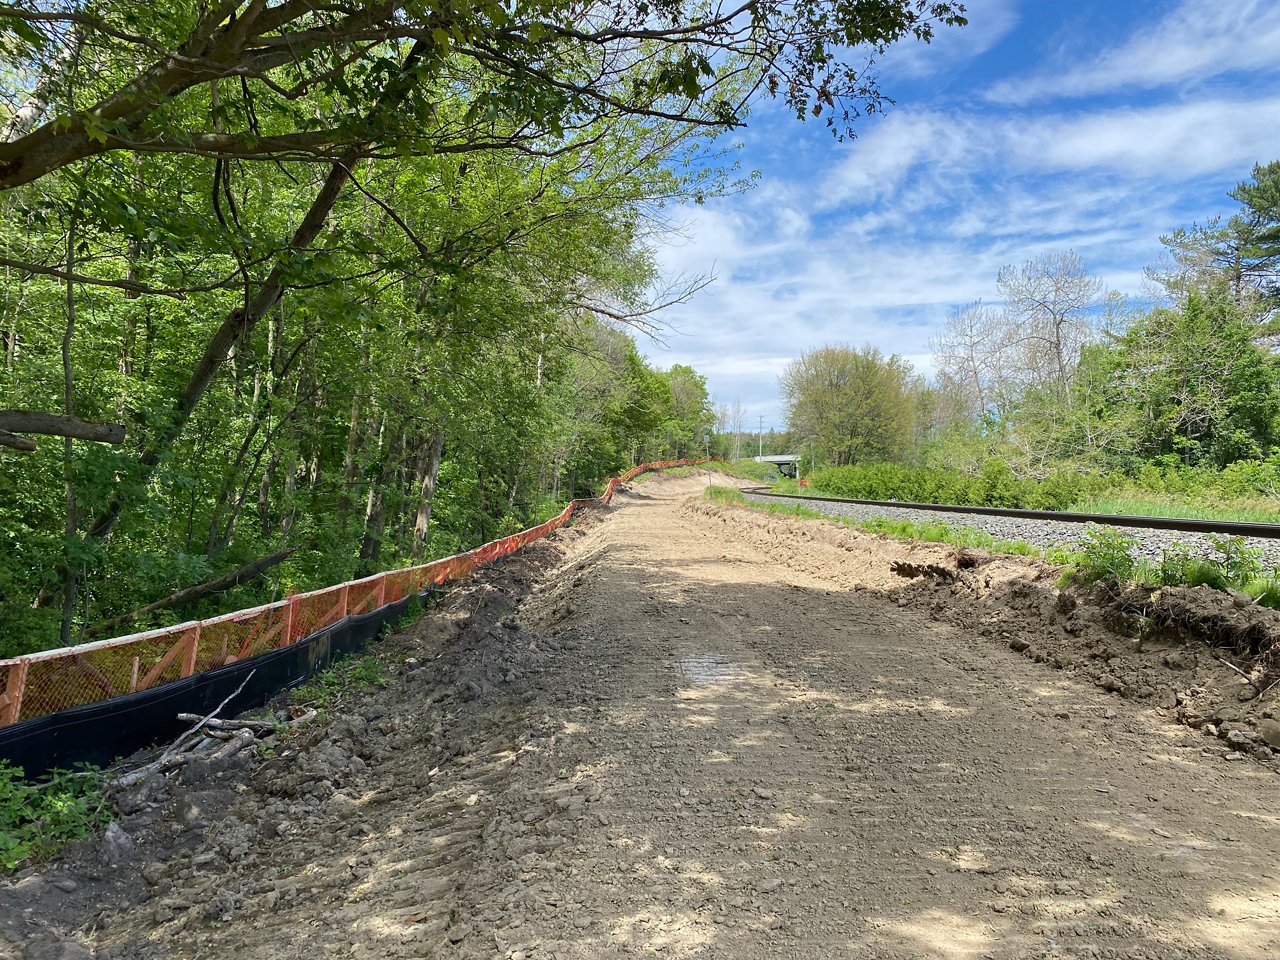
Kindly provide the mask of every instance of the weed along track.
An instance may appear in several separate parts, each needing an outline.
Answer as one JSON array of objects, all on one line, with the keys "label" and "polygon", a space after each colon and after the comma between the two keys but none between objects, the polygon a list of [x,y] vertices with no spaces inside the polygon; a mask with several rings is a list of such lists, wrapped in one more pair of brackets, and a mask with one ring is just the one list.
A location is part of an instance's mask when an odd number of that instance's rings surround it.
[{"label": "weed along track", "polygon": [[[143,957],[411,957],[594,960],[617,957],[782,958],[1272,958],[1280,941],[1280,779],[1262,747],[1227,762],[1225,745],[1162,709],[1159,683],[1223,692],[1240,679],[1189,645],[1121,654],[1106,647],[1098,620],[1077,609],[1058,622],[1038,606],[1037,564],[1020,559],[988,563],[983,600],[930,573],[948,562],[944,547],[901,544],[825,525],[699,501],[706,477],[651,480],[618,497],[607,511],[478,573],[420,621],[376,648],[383,672],[360,665],[358,682],[326,688],[325,720],[275,743],[269,755],[142,785],[126,797],[116,839],[94,842],[6,884],[4,935],[11,955]],[[1085,667],[1091,649],[1115,676],[1111,693]],[[1257,719],[1270,707],[1229,701]]]},{"label": "weed along track", "polygon": [[798,504],[810,510],[855,520],[887,519],[921,523],[945,522],[983,531],[994,538],[1011,542],[1020,541],[1044,549],[1079,541],[1091,525],[1118,528],[1133,536],[1136,549],[1144,555],[1159,556],[1161,551],[1186,546],[1199,553],[1213,554],[1215,537],[1238,537],[1274,564],[1280,561],[1280,524],[1162,517],[1125,516],[1057,511],[910,503],[773,493],[766,487],[753,487],[744,491],[745,498],[760,503]]}]

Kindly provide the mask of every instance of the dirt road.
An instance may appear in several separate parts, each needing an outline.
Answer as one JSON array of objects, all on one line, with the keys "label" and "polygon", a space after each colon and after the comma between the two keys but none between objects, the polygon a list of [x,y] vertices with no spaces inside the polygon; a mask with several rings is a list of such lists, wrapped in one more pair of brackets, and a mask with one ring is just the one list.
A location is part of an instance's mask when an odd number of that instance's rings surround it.
[{"label": "dirt road", "polygon": [[1053,953],[1137,957],[1275,957],[1280,949],[1280,808],[1274,777],[1200,761],[1202,737],[1153,718],[1115,697],[1073,684],[1009,651],[899,609],[874,590],[851,591],[838,557],[772,555],[725,536],[678,505],[689,484],[653,484],[579,546],[576,561],[593,572],[574,621],[598,639],[582,692],[600,698],[562,745],[563,765],[603,780],[607,823],[578,838],[584,853],[567,888],[593,910],[592,936],[563,953],[583,958],[659,949],[672,956],[763,957],[1022,957]]},{"label": "dirt road", "polygon": [[[769,534],[779,521],[751,514],[757,537],[711,521],[683,504],[703,480],[644,483],[571,545],[509,620],[468,642],[422,634],[414,642],[440,645],[441,687],[406,680],[314,750],[338,754],[327,773],[305,757],[258,777],[255,788],[274,792],[258,823],[211,824],[203,847],[172,855],[148,901],[109,911],[93,941],[120,956],[417,956],[581,960],[621,957],[780,958],[1273,958],[1280,955],[1280,807],[1275,776],[1255,763],[1203,758],[1204,737],[981,638],[900,608],[878,587],[882,576],[832,547]],[[215,838],[242,827],[253,836],[235,858]],[[366,758],[345,774],[341,762],[347,749]],[[320,776],[337,795],[308,796]]]}]

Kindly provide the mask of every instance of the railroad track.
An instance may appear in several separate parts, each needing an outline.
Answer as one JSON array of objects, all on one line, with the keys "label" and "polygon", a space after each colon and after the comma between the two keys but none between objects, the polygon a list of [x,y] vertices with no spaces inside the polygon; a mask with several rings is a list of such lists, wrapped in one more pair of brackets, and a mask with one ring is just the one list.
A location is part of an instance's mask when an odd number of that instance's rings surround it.
[{"label": "railroad track", "polygon": [[743,492],[757,496],[814,503],[841,503],[878,508],[924,511],[1082,524],[1089,523],[1146,530],[1159,530],[1210,535],[1223,535],[1250,538],[1280,540],[1280,524],[1121,515],[1096,514],[1056,511],[985,507],[811,496],[774,493],[767,487],[743,488]]}]

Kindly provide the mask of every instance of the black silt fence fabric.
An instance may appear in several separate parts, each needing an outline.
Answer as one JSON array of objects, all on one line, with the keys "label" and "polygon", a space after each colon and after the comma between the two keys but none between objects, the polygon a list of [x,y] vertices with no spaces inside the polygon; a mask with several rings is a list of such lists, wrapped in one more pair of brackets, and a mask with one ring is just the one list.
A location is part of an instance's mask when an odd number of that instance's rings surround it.
[{"label": "black silt fence fabric", "polygon": [[427,591],[368,613],[349,617],[285,647],[151,689],[63,711],[0,728],[0,758],[21,769],[27,778],[39,777],[54,769],[67,769],[80,762],[104,767],[147,747],[173,740],[191,725],[177,721],[177,713],[209,714],[244,682],[244,687],[219,713],[226,718],[264,704],[282,690],[297,686],[341,657],[363,649],[386,624],[396,622],[416,598],[428,603],[436,591]]}]

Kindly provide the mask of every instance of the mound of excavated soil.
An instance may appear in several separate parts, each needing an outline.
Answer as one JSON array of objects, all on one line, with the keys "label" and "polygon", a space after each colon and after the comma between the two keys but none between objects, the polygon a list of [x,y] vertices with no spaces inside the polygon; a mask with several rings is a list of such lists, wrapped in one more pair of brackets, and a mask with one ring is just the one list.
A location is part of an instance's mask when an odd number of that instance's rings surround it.
[{"label": "mound of excavated soil", "polygon": [[[1154,706],[1171,717],[1224,741],[1204,745],[1207,752],[1234,760],[1247,753],[1280,771],[1280,707],[1274,694],[1276,642],[1280,635],[1280,613],[1249,602],[1247,597],[1204,587],[1133,591],[1117,599],[1100,590],[1058,589],[1058,569],[1027,558],[955,550],[945,545],[902,542],[820,521],[773,517],[748,510],[693,502],[687,509],[731,528],[735,535],[771,551],[786,551],[792,561],[857,590],[880,590],[901,607],[925,610],[929,616],[995,639],[1030,658],[1104,690]],[[1248,679],[1227,665],[1238,660]],[[832,562],[832,552],[857,563]]]}]

